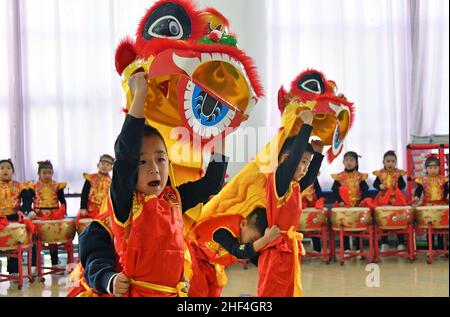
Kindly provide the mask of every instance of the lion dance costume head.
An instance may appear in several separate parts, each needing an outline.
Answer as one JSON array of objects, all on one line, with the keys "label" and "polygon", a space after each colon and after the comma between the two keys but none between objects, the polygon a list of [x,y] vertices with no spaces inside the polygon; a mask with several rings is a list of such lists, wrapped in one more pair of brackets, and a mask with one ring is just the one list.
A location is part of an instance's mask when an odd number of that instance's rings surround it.
[{"label": "lion dance costume head", "polygon": [[[205,144],[214,138],[224,136],[240,126],[243,121],[247,120],[259,97],[263,96],[263,90],[251,60],[242,50],[238,49],[236,37],[229,30],[229,22],[225,17],[213,8],[197,9],[190,0],[161,0],[152,6],[139,23],[135,39],[124,38],[116,50],[116,68],[121,77],[127,100],[127,110],[131,106],[132,96],[128,84],[129,77],[135,72],[144,71],[148,74],[149,84],[148,96],[146,102],[145,115],[147,123],[157,128],[162,135],[169,150],[169,154],[177,180],[171,179],[175,185],[198,178],[202,165],[202,155]],[[180,145],[180,141],[173,135],[173,128],[184,127],[189,133],[190,138],[181,148],[189,148],[189,156],[170,155],[172,146]],[[196,137],[200,142],[193,142]]]},{"label": "lion dance costume head", "polygon": [[[294,79],[288,93],[283,87],[279,90],[278,99],[278,105],[282,115],[287,108],[293,108],[296,113],[309,108],[314,114],[312,135],[320,138],[323,144],[331,146],[327,153],[328,162],[331,162],[340,154],[343,148],[343,141],[352,125],[354,116],[353,104],[347,100],[343,94],[339,94],[336,83],[326,79],[325,75],[318,71],[314,70],[308,70],[303,72]],[[292,131],[295,134],[302,123],[300,119]]]},{"label": "lion dance costume head", "polygon": [[278,106],[281,113],[281,126],[277,134],[257,155],[255,159],[247,164],[227,185],[222,191],[207,203],[199,214],[192,213],[192,218],[198,223],[217,215],[240,214],[245,217],[256,208],[266,208],[266,193],[267,175],[276,168],[278,161],[278,155],[285,141],[299,132],[302,122],[298,115],[302,110],[309,109],[314,113],[312,136],[319,137],[324,145],[330,145],[327,155],[330,162],[339,155],[343,147],[343,141],[352,125],[354,114],[353,104],[346,99],[344,95],[338,93],[336,84],[332,81],[327,79],[322,73],[314,70],[308,70],[301,73],[292,83],[288,93],[283,87],[279,90],[278,101]]}]

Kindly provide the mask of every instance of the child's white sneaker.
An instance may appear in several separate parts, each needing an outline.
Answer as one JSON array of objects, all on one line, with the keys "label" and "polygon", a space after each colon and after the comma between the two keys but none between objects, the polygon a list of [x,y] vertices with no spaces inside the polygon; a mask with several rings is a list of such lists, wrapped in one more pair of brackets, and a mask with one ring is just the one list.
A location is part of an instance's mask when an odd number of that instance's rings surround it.
[{"label": "child's white sneaker", "polygon": [[[20,275],[17,273],[10,273],[9,275],[13,277],[17,277]],[[18,284],[18,280],[10,280],[10,283],[13,284]]]},{"label": "child's white sneaker", "polygon": [[406,249],[405,245],[401,244],[400,243],[397,247],[397,251],[401,251],[406,250]]},{"label": "child's white sneaker", "polygon": [[387,244],[382,244],[380,250],[381,252],[385,252],[389,251],[389,245]]},{"label": "child's white sneaker", "polygon": [[358,255],[357,254],[356,259],[361,260],[363,259],[363,256],[360,255],[360,251],[361,252],[359,249],[355,251]]}]

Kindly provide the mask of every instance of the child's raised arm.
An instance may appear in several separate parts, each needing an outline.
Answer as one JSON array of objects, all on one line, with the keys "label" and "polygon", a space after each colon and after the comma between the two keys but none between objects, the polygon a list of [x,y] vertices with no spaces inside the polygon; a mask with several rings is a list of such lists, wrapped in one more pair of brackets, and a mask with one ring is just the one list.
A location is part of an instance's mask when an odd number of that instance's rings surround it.
[{"label": "child's raised arm", "polygon": [[182,211],[183,213],[196,206],[200,203],[206,203],[212,195],[216,195],[221,189],[224,183],[228,162],[228,158],[223,155],[215,153],[211,156],[211,160],[203,177],[196,181],[186,183],[177,187],[181,199]]},{"label": "child's raised arm", "polygon": [[300,187],[301,189],[305,189],[309,187],[310,185],[314,184],[316,180],[319,173],[324,156],[322,155],[323,149],[323,145],[321,141],[317,140],[313,140],[311,143],[312,146],[314,151],[313,159],[312,159],[307,172],[304,177],[300,180]]},{"label": "child's raised arm", "polygon": [[275,173],[276,189],[278,197],[283,197],[286,193],[288,189],[296,171],[298,165],[301,160],[304,153],[306,149],[312,129],[313,113],[309,110],[305,110],[301,112],[300,111],[299,116],[303,122],[303,124],[299,132],[296,137],[289,154],[285,161],[279,165]]},{"label": "child's raised arm", "polygon": [[147,78],[145,73],[136,73],[130,77],[129,84],[131,90],[134,97],[130,110],[126,118],[121,131],[115,143],[115,152],[116,160],[113,169],[113,173],[110,192],[115,215],[118,220],[123,223],[129,218],[133,195],[136,186],[140,156],[142,137],[145,125],[144,113],[145,101],[148,87]]}]

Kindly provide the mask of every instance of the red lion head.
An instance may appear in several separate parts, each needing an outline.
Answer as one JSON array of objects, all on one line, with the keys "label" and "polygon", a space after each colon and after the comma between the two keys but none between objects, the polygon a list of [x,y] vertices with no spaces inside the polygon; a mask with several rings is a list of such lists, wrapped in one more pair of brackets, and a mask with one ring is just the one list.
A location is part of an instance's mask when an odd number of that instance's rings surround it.
[{"label": "red lion head", "polygon": [[[191,1],[181,0],[162,0],[155,3],[146,13],[139,23],[135,39],[128,37],[122,40],[116,51],[116,69],[122,77],[122,82],[127,98],[127,110],[131,104],[132,98],[127,82],[134,72],[143,71],[148,72],[149,88],[145,112],[147,121],[161,132],[169,149],[178,141],[170,137],[173,128],[184,127],[189,130],[191,136],[200,138],[200,147],[190,144],[193,151],[202,153],[202,147],[211,139],[229,133],[240,126],[243,121],[247,120],[250,113],[263,92],[256,70],[251,60],[242,50],[238,49],[236,36],[230,32],[228,20],[214,8],[197,9]],[[171,158],[172,162],[188,168],[201,168],[201,162],[192,162],[192,156],[187,159],[179,160]]]},{"label": "red lion head", "polygon": [[288,105],[292,105],[298,108],[297,113],[302,110],[309,109],[314,113],[313,128],[312,135],[321,139],[324,145],[332,145],[327,154],[328,160],[331,162],[339,155],[343,147],[343,141],[352,125],[354,118],[354,108],[352,103],[348,101],[344,95],[339,93],[335,82],[327,79],[324,74],[315,70],[311,69],[303,72],[294,79],[288,93],[283,87],[279,90],[278,99],[279,108],[282,114]]}]

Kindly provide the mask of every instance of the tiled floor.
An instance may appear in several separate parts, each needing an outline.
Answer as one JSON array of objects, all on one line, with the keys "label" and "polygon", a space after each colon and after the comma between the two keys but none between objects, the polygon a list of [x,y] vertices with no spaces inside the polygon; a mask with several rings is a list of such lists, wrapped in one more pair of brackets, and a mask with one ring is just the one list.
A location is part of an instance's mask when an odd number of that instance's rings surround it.
[{"label": "tiled floor", "polygon": [[[437,258],[432,265],[427,264],[425,256],[421,255],[414,264],[402,259],[391,257],[385,258],[379,263],[380,283],[379,287],[366,287],[366,279],[370,272],[366,270],[366,262],[354,259],[347,262],[344,266],[340,266],[338,262],[327,265],[318,259],[304,259],[302,267],[302,280],[305,297],[342,296],[425,296],[449,296],[449,259]],[[37,281],[32,284],[26,281],[22,290],[18,290],[16,285],[12,285],[8,282],[0,282],[0,296],[11,296],[52,297],[65,296],[70,285],[68,277],[63,275],[46,276],[46,280],[43,284]],[[224,289],[221,295],[234,297],[241,296],[255,296],[257,284],[257,269],[252,265],[245,271],[241,265],[237,264],[227,269],[229,283]],[[6,268],[6,259],[2,257],[2,268],[4,273]],[[46,263],[50,259],[46,257]]]}]

